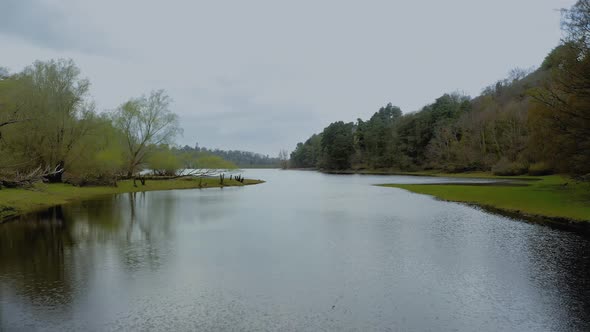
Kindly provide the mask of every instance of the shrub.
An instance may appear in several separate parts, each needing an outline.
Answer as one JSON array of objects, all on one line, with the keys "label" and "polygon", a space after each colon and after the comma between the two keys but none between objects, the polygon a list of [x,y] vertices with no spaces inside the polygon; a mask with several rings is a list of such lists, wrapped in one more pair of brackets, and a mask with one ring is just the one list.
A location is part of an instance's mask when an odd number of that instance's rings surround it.
[{"label": "shrub", "polygon": [[64,182],[72,185],[81,187],[88,186],[110,186],[117,187],[116,177],[114,175],[104,174],[97,175],[95,174],[74,174],[67,171],[64,175],[63,180]]},{"label": "shrub", "polygon": [[544,162],[537,162],[530,165],[528,171],[529,175],[534,175],[536,176],[553,174],[553,170],[552,168],[548,163]]},{"label": "shrub", "polygon": [[512,162],[505,158],[501,158],[492,168],[492,173],[495,175],[506,176],[510,176],[521,175],[526,173],[528,169],[525,165],[519,162]]},{"label": "shrub", "polygon": [[168,147],[164,147],[152,152],[147,158],[147,163],[148,167],[152,170],[155,175],[170,176],[177,175],[178,171],[182,168],[182,164],[180,158],[172,151]]}]

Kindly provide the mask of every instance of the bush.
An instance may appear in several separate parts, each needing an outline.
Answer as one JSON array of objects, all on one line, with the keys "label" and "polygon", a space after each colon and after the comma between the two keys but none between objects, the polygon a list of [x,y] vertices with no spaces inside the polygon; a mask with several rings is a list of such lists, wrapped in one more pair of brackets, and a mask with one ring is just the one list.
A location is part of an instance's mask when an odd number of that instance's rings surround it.
[{"label": "bush", "polygon": [[505,158],[501,158],[492,168],[492,172],[494,175],[507,176],[512,176],[525,174],[528,170],[526,166],[519,162],[512,162]]},{"label": "bush", "polygon": [[108,186],[117,187],[116,177],[114,175],[106,174],[97,175],[93,174],[74,174],[66,172],[63,178],[63,182],[76,186],[82,187],[87,186]]},{"label": "bush", "polygon": [[172,176],[177,175],[178,171],[182,168],[182,163],[180,159],[169,147],[165,146],[166,147],[160,147],[158,150],[152,151],[146,159],[148,168],[152,170],[155,175],[166,176]]},{"label": "bush", "polygon": [[476,162],[470,162],[472,163],[464,164],[461,163],[457,164],[453,164],[445,165],[445,166],[441,168],[444,172],[451,173],[459,173],[476,171],[484,169],[483,168],[483,167],[480,163]]},{"label": "bush", "polygon": [[544,162],[538,162],[530,165],[528,171],[529,175],[541,176],[542,175],[548,175],[553,174],[553,170],[552,168],[548,163]]}]

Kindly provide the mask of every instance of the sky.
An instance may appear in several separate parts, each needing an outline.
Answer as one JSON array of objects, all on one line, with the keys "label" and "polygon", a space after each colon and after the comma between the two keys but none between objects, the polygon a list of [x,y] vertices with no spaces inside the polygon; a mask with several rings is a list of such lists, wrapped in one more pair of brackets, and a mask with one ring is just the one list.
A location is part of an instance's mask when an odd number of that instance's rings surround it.
[{"label": "sky", "polygon": [[475,97],[485,87],[506,76],[511,69],[538,66],[550,50],[559,44],[560,36],[558,8],[569,8],[576,0],[451,0],[393,1],[300,0],[294,1],[268,0],[203,1],[185,0],[150,1],[146,0],[0,0],[0,65],[16,73],[36,60],[72,58],[91,82],[91,96],[99,110],[112,110],[125,101],[157,89],[165,89],[174,101],[171,108],[180,118],[185,133],[176,140],[182,145],[245,150],[276,156],[281,149],[292,150],[296,144],[335,121],[351,121],[368,118],[382,106],[390,102],[408,112],[415,111],[447,92],[461,92]]}]

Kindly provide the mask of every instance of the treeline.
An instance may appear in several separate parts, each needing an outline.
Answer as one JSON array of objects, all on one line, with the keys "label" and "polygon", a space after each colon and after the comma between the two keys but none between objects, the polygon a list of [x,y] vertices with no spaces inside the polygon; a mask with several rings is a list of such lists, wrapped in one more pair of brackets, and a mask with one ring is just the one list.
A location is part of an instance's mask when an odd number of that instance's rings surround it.
[{"label": "treeline", "polygon": [[352,123],[336,122],[297,146],[290,156],[290,166],[300,168],[314,167],[329,170],[347,170],[380,169],[409,171],[436,169],[452,172],[483,170],[503,175],[532,174],[546,174],[554,172],[564,172],[574,174],[588,174],[590,170],[590,0],[583,0],[576,3],[571,9],[563,11],[562,26],[566,36],[561,44],[549,54],[539,68],[533,71],[513,70],[509,77],[485,89],[479,97],[472,98],[458,94],[445,94],[417,112],[403,114],[399,108],[389,104],[382,108],[366,121],[359,119]]},{"label": "treeline", "polygon": [[129,99],[113,110],[99,113],[89,97],[89,81],[81,77],[79,68],[70,60],[53,60],[45,62],[38,61],[18,73],[8,73],[6,69],[0,70],[0,186],[22,186],[41,180],[55,182],[65,181],[77,184],[113,184],[117,178],[134,176],[145,169],[151,169],[158,174],[181,174],[185,169],[206,168],[230,168],[235,166],[216,156],[177,149],[173,145],[175,137],[181,133],[178,116],[170,110],[171,98],[162,90],[153,91],[147,95]]},{"label": "treeline", "polygon": [[279,167],[280,163],[279,158],[269,156],[254,152],[235,150],[231,150],[209,149],[205,147],[200,147],[197,143],[194,148],[186,145],[181,149],[184,151],[193,151],[197,153],[202,153],[217,156],[234,164],[241,168],[270,168]]}]

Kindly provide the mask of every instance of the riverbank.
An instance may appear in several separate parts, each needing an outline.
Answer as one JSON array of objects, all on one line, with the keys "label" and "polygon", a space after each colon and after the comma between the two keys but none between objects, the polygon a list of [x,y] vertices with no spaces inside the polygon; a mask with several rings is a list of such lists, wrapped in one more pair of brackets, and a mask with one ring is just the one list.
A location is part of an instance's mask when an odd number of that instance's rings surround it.
[{"label": "riverbank", "polygon": [[578,224],[583,223],[585,228],[590,225],[590,182],[578,182],[569,177],[558,175],[543,176],[499,177],[486,173],[466,173],[464,174],[431,174],[431,176],[460,177],[508,180],[503,182],[488,184],[458,183],[430,184],[385,184],[381,186],[400,188],[416,193],[434,196],[442,200],[474,204],[493,211],[529,220],[554,222],[562,224]]},{"label": "riverbank", "polygon": [[245,179],[243,183],[233,180],[225,179],[223,186],[219,182],[219,178],[203,178],[201,179],[189,178],[170,180],[148,180],[144,186],[137,180],[137,187],[134,186],[132,180],[125,180],[117,182],[117,187],[99,186],[78,187],[67,184],[39,184],[30,189],[0,189],[0,223],[9,218],[78,200],[90,199],[97,196],[133,192],[184,189],[200,189],[239,186],[252,185],[265,182],[260,180]]},{"label": "riverbank", "polygon": [[328,170],[312,169],[327,174],[337,174],[350,175],[354,174],[365,175],[390,175],[413,176],[443,177],[468,178],[496,179],[517,180],[531,180],[533,181],[539,179],[539,176],[519,175],[521,176],[498,176],[488,172],[479,171],[456,173],[442,173],[438,170],[416,171],[412,172],[406,171],[380,170]]}]

